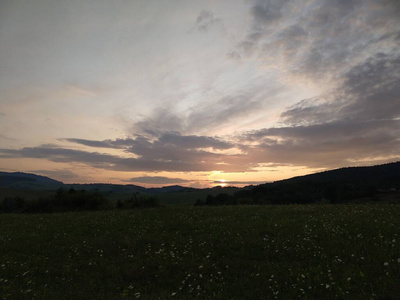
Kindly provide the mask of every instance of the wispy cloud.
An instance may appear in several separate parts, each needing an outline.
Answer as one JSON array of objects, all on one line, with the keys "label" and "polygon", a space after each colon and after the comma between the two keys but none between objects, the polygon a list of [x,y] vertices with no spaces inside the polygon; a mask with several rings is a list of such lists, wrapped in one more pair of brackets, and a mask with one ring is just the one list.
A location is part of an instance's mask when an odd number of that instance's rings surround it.
[{"label": "wispy cloud", "polygon": [[17,140],[15,138],[11,138],[4,135],[0,135],[0,139],[8,140],[12,141]]},{"label": "wispy cloud", "polygon": [[290,163],[297,165],[303,164],[312,167],[330,167],[348,165],[357,160],[367,162],[373,158],[385,158],[394,160],[399,158],[400,141],[398,137],[400,133],[400,73],[396,70],[400,68],[400,56],[379,54],[352,68],[345,74],[342,85],[325,97],[302,101],[282,113],[282,127],[268,128],[249,132],[243,140],[254,143],[258,141],[258,146],[252,148],[248,154],[257,162],[259,157],[266,157],[273,162]]},{"label": "wispy cloud", "polygon": [[217,26],[221,28],[222,29],[224,29],[222,19],[217,17],[215,17],[213,12],[208,10],[202,10],[198,16],[196,20],[195,28],[199,31],[207,32],[210,29]]},{"label": "wispy cloud", "polygon": [[323,78],[333,79],[345,71],[350,66],[354,66],[370,55],[374,55],[380,52],[391,52],[399,46],[397,37],[400,32],[398,17],[400,11],[398,2],[392,0],[379,2],[354,0],[346,1],[311,1],[307,0],[297,1],[258,0],[253,2],[250,13],[254,20],[248,30],[248,34],[238,43],[233,58],[255,56],[259,63],[268,66],[279,66],[299,76],[307,76],[315,80]]},{"label": "wispy cloud", "polygon": [[[62,148],[55,145],[17,149],[0,149],[0,157],[19,157],[42,158],[57,162],[79,162],[98,168],[122,171],[182,171],[186,172],[207,171],[243,172],[252,171],[265,164],[299,165],[314,168],[324,168],[349,165],[355,161],[368,162],[379,158],[393,160],[399,157],[400,142],[399,138],[400,134],[400,55],[378,54],[349,69],[342,79],[342,84],[328,94],[314,99],[304,100],[284,111],[281,116],[281,126],[254,130],[230,136],[230,141],[214,136],[184,135],[178,132],[151,131],[152,135],[138,135],[132,138],[97,141],[71,138],[64,141],[96,148],[112,148],[121,150],[130,157]],[[236,154],[229,152],[235,150]]]},{"label": "wispy cloud", "polygon": [[[0,71],[0,158],[7,162],[9,158],[31,158],[104,170],[146,173],[135,175],[131,182],[154,184],[187,182],[184,175],[156,176],[150,172],[254,172],[285,165],[313,168],[332,168],[356,163],[365,164],[398,159],[400,146],[400,0],[298,0],[262,0],[236,1],[182,2],[178,14],[170,2],[156,5],[152,0],[139,5],[133,0],[117,7],[101,2],[94,11],[92,5],[63,2],[50,7],[43,1],[28,5],[16,0],[4,7],[0,38],[4,46],[0,56],[5,65]],[[42,174],[69,179],[76,174],[58,169],[53,163],[52,170],[37,168]]]}]

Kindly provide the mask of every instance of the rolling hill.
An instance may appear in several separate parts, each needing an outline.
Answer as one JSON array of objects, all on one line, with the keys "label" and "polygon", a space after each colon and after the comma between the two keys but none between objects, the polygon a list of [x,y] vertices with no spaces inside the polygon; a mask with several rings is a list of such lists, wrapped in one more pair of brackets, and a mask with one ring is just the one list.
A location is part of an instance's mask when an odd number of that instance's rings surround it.
[{"label": "rolling hill", "polygon": [[147,188],[131,184],[124,185],[120,184],[107,184],[103,183],[83,184],[65,184],[62,182],[43,176],[29,173],[17,172],[12,173],[6,172],[0,172],[0,188],[4,189],[27,190],[42,190],[51,191],[59,189],[59,188],[92,191],[110,193],[151,193],[153,194],[171,192],[189,191],[194,189],[177,185],[160,187],[161,188]]},{"label": "rolling hill", "polygon": [[59,188],[64,186],[64,183],[47,177],[34,174],[18,172],[11,173],[7,172],[0,172],[0,188],[16,189],[27,190],[55,190]]},{"label": "rolling hill", "polygon": [[397,162],[373,166],[363,167],[351,167],[336,169],[302,176],[294,177],[289,179],[278,181],[276,182],[285,183],[283,182],[292,183],[305,183],[307,182],[312,183],[343,182],[362,182],[370,184],[374,184],[381,187],[388,187],[398,186],[400,183],[400,161]]}]

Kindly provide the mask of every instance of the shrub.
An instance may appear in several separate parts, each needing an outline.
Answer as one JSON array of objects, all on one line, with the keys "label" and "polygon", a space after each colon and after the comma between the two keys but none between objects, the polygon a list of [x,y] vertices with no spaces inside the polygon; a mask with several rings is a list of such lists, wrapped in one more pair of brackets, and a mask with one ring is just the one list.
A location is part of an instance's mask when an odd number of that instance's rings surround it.
[{"label": "shrub", "polygon": [[126,209],[143,208],[158,207],[159,205],[157,198],[153,196],[146,196],[136,193],[137,194],[133,194],[133,196],[127,200],[123,201],[122,200],[118,200],[116,206],[119,209]]},{"label": "shrub", "polygon": [[25,206],[25,201],[23,198],[19,197],[10,197],[4,199],[0,206],[0,210],[1,212],[10,213],[18,213],[23,211]]},{"label": "shrub", "polygon": [[54,197],[46,198],[41,198],[35,201],[27,202],[25,207],[24,212],[33,213],[63,212],[68,211],[96,210],[107,207],[108,201],[101,195],[97,193],[90,193],[83,190],[81,191],[76,191],[71,188],[68,192],[62,189],[59,189]]}]

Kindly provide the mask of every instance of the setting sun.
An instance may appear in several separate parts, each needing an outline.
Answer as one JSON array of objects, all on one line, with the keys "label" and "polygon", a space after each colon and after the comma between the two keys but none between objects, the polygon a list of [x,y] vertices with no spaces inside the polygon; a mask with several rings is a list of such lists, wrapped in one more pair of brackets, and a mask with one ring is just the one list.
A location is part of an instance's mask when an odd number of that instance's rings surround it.
[{"label": "setting sun", "polygon": [[227,185],[227,183],[225,179],[222,179],[217,181],[218,182],[218,186],[222,187],[226,187]]}]

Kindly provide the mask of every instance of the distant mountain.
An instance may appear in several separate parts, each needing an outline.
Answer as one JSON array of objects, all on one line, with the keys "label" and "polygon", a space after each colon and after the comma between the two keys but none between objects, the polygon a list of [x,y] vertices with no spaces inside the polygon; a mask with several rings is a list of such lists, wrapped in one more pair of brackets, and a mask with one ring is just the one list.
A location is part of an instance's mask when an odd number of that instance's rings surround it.
[{"label": "distant mountain", "polygon": [[161,193],[178,192],[184,192],[198,190],[195,188],[185,187],[177,185],[173,185],[171,186],[166,186],[159,188],[149,188],[146,190],[150,193]]},{"label": "distant mountain", "polygon": [[[284,190],[290,185],[296,185],[297,189],[309,187],[316,184],[321,185],[341,183],[361,183],[364,185],[374,186],[378,188],[400,188],[400,162],[396,162],[386,164],[368,167],[353,167],[343,168],[282,180],[271,183],[267,183],[256,186],[250,186],[239,189],[245,193],[264,193],[264,189],[278,188]],[[81,190],[115,193],[149,193],[154,194],[159,193],[180,192],[195,191],[199,189],[185,187],[177,185],[161,187],[162,188],[147,188],[131,184],[124,185],[118,184],[65,184],[59,181],[43,176],[33,174],[18,172],[12,173],[4,172],[0,172],[0,188],[4,188],[26,190],[55,190],[59,188]],[[220,187],[216,187],[211,189],[221,189],[221,193],[224,189]]]},{"label": "distant mountain", "polygon": [[118,184],[105,184],[101,183],[87,184],[64,184],[64,183],[47,177],[34,174],[18,172],[12,173],[4,172],[0,172],[0,188],[16,189],[21,190],[56,190],[60,188],[80,190],[95,191],[105,193],[162,193],[186,191],[195,190],[195,189],[177,185],[171,186],[166,186],[159,188],[147,188],[131,184],[124,185]]},{"label": "distant mountain", "polygon": [[54,190],[64,186],[62,182],[43,176],[33,174],[18,172],[11,173],[5,172],[0,172],[0,188],[22,189],[27,190]]},{"label": "distant mountain", "polygon": [[121,193],[135,193],[137,192],[142,193],[146,191],[146,188],[139,186],[128,184],[130,185],[112,184],[94,183],[92,184],[66,184],[63,186],[67,189],[74,188],[72,189],[78,190],[95,191],[100,192]]},{"label": "distant mountain", "polygon": [[399,162],[389,163],[380,165],[364,167],[350,167],[337,169],[301,176],[295,177],[288,179],[275,182],[277,183],[323,183],[332,182],[330,183],[339,182],[362,182],[366,184],[373,184],[384,187],[399,186],[400,182],[400,160]]},{"label": "distant mountain", "polygon": [[98,183],[94,184],[65,184],[65,188],[72,188],[76,190],[82,190],[102,192],[119,193],[156,193],[177,192],[191,190],[191,188],[189,188],[177,185],[171,186],[166,186],[159,188],[147,188],[131,184],[124,185],[118,184],[101,184]]}]

